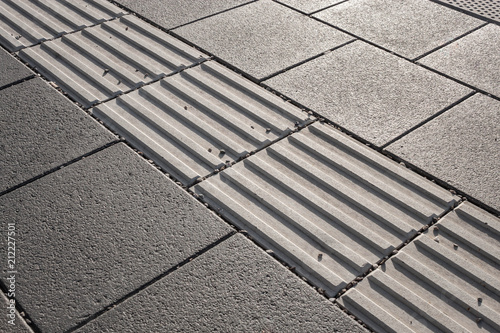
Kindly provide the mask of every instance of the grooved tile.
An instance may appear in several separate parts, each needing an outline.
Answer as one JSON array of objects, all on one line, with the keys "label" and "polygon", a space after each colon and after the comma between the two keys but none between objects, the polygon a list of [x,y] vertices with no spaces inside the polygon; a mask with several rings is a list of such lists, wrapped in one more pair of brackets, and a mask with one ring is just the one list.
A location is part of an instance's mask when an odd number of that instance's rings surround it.
[{"label": "grooved tile", "polygon": [[500,332],[500,281],[498,277],[500,266],[500,220],[475,206],[469,203],[465,203],[446,216],[433,227],[417,238],[391,259],[340,298],[338,302],[377,332]]},{"label": "grooved tile", "polygon": [[73,98],[87,107],[97,102],[102,101],[177,71],[186,66],[194,64],[204,60],[204,56],[195,49],[190,47],[171,36],[151,26],[131,15],[127,15],[115,20],[103,23],[76,33],[26,49],[20,51],[20,57],[36,68],[44,75],[58,84]]},{"label": "grooved tile", "polygon": [[185,184],[189,185],[199,177],[205,176],[231,162],[255,150],[260,149],[289,133],[298,125],[303,125],[313,121],[309,115],[273,94],[214,62],[207,62],[158,82],[95,107],[91,111],[98,117],[154,160],[158,164]]},{"label": "grooved tile", "polygon": [[240,228],[248,230],[250,234],[265,247],[273,250],[291,266],[295,266],[298,272],[333,296],[357,276],[365,272],[377,261],[390,253],[403,242],[417,233],[422,226],[454,204],[456,200],[451,194],[374,151],[326,125],[316,123],[257,154],[196,185],[193,190],[217,211]]},{"label": "grooved tile", "polygon": [[500,2],[497,0],[435,0],[436,2],[441,3],[447,4],[461,10],[475,14],[488,19],[493,20],[500,23]]},{"label": "grooved tile", "polygon": [[111,4],[105,0],[60,0],[62,1],[48,0],[31,1],[25,0],[0,0],[0,43],[11,51],[16,51],[23,48],[61,35],[62,34],[76,31],[103,21],[122,16],[126,13],[119,8]]}]

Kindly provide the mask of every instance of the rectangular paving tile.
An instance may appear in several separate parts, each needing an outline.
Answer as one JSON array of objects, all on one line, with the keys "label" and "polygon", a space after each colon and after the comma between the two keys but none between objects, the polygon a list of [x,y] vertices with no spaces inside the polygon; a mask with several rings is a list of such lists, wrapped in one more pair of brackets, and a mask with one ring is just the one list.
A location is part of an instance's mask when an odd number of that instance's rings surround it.
[{"label": "rectangular paving tile", "polygon": [[[124,144],[117,144],[38,180],[0,197],[0,213],[3,217],[2,228],[6,228],[6,222],[15,224],[17,232],[16,245],[18,249],[16,261],[16,298],[42,332],[64,332],[138,288],[231,232],[231,228]],[[0,237],[1,249],[7,249],[6,237]],[[2,282],[6,282],[6,265],[2,265]]]},{"label": "rectangular paving tile", "polygon": [[28,77],[29,77],[35,74],[24,65],[7,52],[0,48],[0,89],[5,86]]},{"label": "rectangular paving tile", "polygon": [[265,247],[273,250],[290,265],[296,267],[298,272],[333,296],[357,276],[368,271],[373,264],[390,253],[399,245],[417,233],[417,231],[456,202],[456,197],[376,152],[326,125],[316,123],[296,133],[195,186],[194,191],[217,211],[237,226],[248,231],[250,235]]},{"label": "rectangular paving tile", "polygon": [[113,5],[105,0],[84,0],[58,1],[42,0],[38,1],[18,0],[0,0],[0,43],[11,51],[16,51],[25,47],[74,31],[126,14],[123,10]]},{"label": "rectangular paving tile", "polygon": [[54,81],[73,98],[87,107],[97,102],[102,101],[177,71],[187,66],[198,63],[204,60],[204,55],[195,49],[190,47],[171,36],[131,15],[127,15],[113,21],[103,23],[76,33],[63,36],[59,39],[51,41],[20,51],[19,56],[48,78]]},{"label": "rectangular paving tile", "polygon": [[212,331],[235,332],[366,332],[362,327],[302,281],[241,235],[235,235],[146,289],[111,310],[77,331],[78,333],[93,332],[204,332]]},{"label": "rectangular paving tile", "polygon": [[101,147],[117,139],[106,129],[41,79],[37,78],[0,90],[0,133],[2,133],[2,157],[0,161],[0,192],[19,184],[54,168]]},{"label": "rectangular paving tile", "polygon": [[[386,144],[433,115],[469,94],[472,90],[412,63],[360,41],[357,41],[263,82],[277,91],[321,114],[341,126],[378,146]],[[310,93],[313,86],[315,93]]]},{"label": "rectangular paving tile", "polygon": [[400,2],[400,0],[351,0],[313,15],[318,18],[407,58],[413,59],[440,46],[449,41],[462,35],[484,23],[480,20],[428,0],[417,0]]},{"label": "rectangular paving tile", "polygon": [[420,63],[464,82],[493,95],[500,97],[500,87],[498,71],[494,69],[500,68],[500,26],[493,24],[488,25],[419,60]]},{"label": "rectangular paving tile", "polygon": [[272,74],[352,40],[353,38],[317,21],[284,6],[268,0],[262,0],[184,26],[172,31],[256,78],[261,79]]},{"label": "rectangular paving tile", "polygon": [[500,281],[498,277],[500,266],[500,220],[469,203],[464,203],[424,234],[417,238],[396,255],[341,297],[338,302],[377,332],[500,332]]},{"label": "rectangular paving tile", "polygon": [[214,62],[207,62],[118,98],[93,108],[92,112],[166,170],[186,185],[191,185],[198,177],[203,177],[252,152],[268,145],[291,132],[297,126],[302,126],[313,121],[312,117],[273,94]]}]

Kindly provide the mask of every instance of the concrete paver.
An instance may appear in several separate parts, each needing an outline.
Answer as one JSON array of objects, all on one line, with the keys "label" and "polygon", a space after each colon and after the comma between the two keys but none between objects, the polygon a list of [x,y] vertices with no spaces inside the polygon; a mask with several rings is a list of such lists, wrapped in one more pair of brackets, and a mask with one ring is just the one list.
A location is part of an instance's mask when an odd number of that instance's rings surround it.
[{"label": "concrete paver", "polygon": [[29,69],[7,52],[0,48],[0,89],[7,85],[31,76],[35,74],[29,70]]},{"label": "concrete paver", "polygon": [[77,333],[92,332],[177,332],[181,331],[194,332],[223,331],[229,332],[366,332],[358,324],[325,299],[320,296],[311,288],[242,236],[236,235],[169,275],[80,329]]},{"label": "concrete paver", "polygon": [[10,303],[10,299],[6,297],[6,295],[2,292],[0,292],[0,304],[2,304],[2,310],[6,309],[6,314],[2,316],[2,320],[0,320],[0,332],[7,333],[34,333],[28,326],[24,320],[20,315],[15,309],[15,305],[12,311],[12,303]]},{"label": "concrete paver", "polygon": [[303,12],[309,14],[339,3],[345,0],[311,0],[307,1],[297,0],[278,0],[277,2],[281,3]]},{"label": "concrete paver", "polygon": [[[124,144],[117,144],[14,191],[0,197],[1,216],[9,216],[9,222],[15,224],[17,232],[16,241],[17,254],[16,263],[16,298],[38,327],[45,332],[62,332],[108,306],[229,233],[231,229],[221,220],[141,158]],[[2,249],[7,249],[7,238],[1,236],[0,243]],[[2,266],[2,279],[5,284],[6,267]]]},{"label": "concrete paver", "polygon": [[486,26],[419,60],[419,63],[423,64],[484,91],[500,98],[500,84],[498,71],[493,69],[500,68],[500,26],[492,24]]},{"label": "concrete paver", "polygon": [[424,170],[500,211],[500,161],[499,157],[500,141],[500,102],[481,94],[476,94],[399,140],[388,146],[387,150],[397,155]]},{"label": "concrete paver", "polygon": [[184,26],[173,31],[182,37],[187,39],[256,78],[263,78],[349,41],[353,38],[284,6],[268,0],[263,0]]},{"label": "concrete paver", "polygon": [[457,37],[481,25],[483,21],[427,0],[416,0],[402,2],[398,0],[351,0],[315,14],[314,16],[333,25],[356,35],[407,58],[413,59],[428,52]]},{"label": "concrete paver", "polygon": [[250,235],[265,247],[271,249],[286,262],[332,297],[357,276],[364,274],[376,263],[416,233],[420,229],[455,203],[457,199],[447,191],[413,174],[405,168],[328,126],[316,123],[299,132],[292,135],[195,186],[194,191],[217,211],[237,226],[248,231]]},{"label": "concrete paver", "polygon": [[341,126],[378,146],[385,144],[471,92],[468,88],[363,42],[357,41],[288,71],[264,82],[267,85],[321,114]]},{"label": "concrete paver", "polygon": [[2,157],[0,161],[0,192],[46,172],[53,168],[63,164],[103,146],[117,139],[112,134],[41,79],[35,78],[2,90],[0,90],[0,113],[1,117],[0,128],[2,135]]},{"label": "concrete paver", "polygon": [[498,277],[500,257],[500,220],[469,203],[465,203],[449,214],[371,274],[340,298],[339,302],[377,332],[434,332],[438,331],[461,332],[493,332],[500,331],[500,281]]}]

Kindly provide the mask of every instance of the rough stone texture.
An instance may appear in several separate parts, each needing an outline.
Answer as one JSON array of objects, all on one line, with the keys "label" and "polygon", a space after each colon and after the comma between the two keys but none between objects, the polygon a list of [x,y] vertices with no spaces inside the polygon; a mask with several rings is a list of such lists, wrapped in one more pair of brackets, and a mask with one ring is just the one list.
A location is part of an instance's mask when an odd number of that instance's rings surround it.
[{"label": "rough stone texture", "polygon": [[39,78],[36,78],[0,91],[0,131],[2,135],[0,167],[0,192],[21,183],[102,146],[116,139],[111,133]]},{"label": "rough stone texture", "polygon": [[302,61],[333,48],[352,39],[351,37],[286,7],[268,0],[263,0],[236,9],[228,12],[193,23],[174,30],[178,34],[256,78],[263,78]]},{"label": "rough stone texture", "polygon": [[82,328],[78,333],[89,332],[206,332],[210,331],[237,332],[360,332],[365,331],[331,303],[317,294],[312,288],[291,273],[242,236],[236,235],[216,247],[194,261],[188,264]]},{"label": "rough stone texture", "polygon": [[494,95],[500,98],[500,85],[498,68],[500,68],[500,26],[490,24],[441,49],[425,57],[418,61],[421,63],[485,91]]},{"label": "rough stone texture", "polygon": [[0,89],[4,86],[33,75],[33,74],[29,69],[7,52],[0,48]]},{"label": "rough stone texture", "polygon": [[16,310],[15,313],[14,325],[8,323],[11,318],[7,316],[10,312],[7,306],[9,306],[9,301],[5,294],[1,293],[0,299],[1,298],[0,302],[2,305],[2,309],[3,313],[0,322],[0,332],[7,333],[31,333],[33,332],[28,326],[24,320]]},{"label": "rough stone texture", "polygon": [[176,27],[222,11],[227,10],[239,5],[250,2],[249,0],[162,0],[136,1],[138,0],[118,0],[119,3],[133,11],[145,17],[167,29],[171,29]]},{"label": "rough stone texture", "polygon": [[468,88],[360,41],[357,41],[277,76],[264,83],[304,105],[311,108],[340,125],[375,144],[381,146],[471,92]]},{"label": "rough stone texture", "polygon": [[334,5],[343,1],[337,0],[310,0],[306,1],[300,0],[278,0],[278,2],[286,5],[296,9],[305,13],[311,13],[328,7]]},{"label": "rough stone texture", "polygon": [[[59,332],[64,331],[123,297],[230,232],[230,228],[221,220],[123,144],[117,144],[21,188],[0,197],[0,212],[4,222],[15,222],[17,232],[17,290],[16,297],[37,326],[44,332]],[[6,248],[6,239],[1,237],[0,244],[2,249]]]},{"label": "rough stone texture", "polygon": [[396,53],[411,59],[430,51],[439,46],[471,30],[485,22],[470,16],[426,0],[401,1],[397,0],[351,0],[313,15],[318,18]]},{"label": "rough stone texture", "polygon": [[386,149],[435,176],[500,211],[500,161],[499,157],[500,145],[500,102],[478,93],[425,125],[392,144]]}]

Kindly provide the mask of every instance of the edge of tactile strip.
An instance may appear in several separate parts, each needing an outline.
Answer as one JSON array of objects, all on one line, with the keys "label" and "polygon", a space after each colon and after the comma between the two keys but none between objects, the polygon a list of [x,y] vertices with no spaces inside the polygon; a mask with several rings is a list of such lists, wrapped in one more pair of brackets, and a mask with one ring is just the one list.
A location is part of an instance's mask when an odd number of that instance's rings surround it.
[{"label": "edge of tactile strip", "polygon": [[100,24],[73,34],[65,35],[58,39],[46,42],[20,51],[19,56],[49,79],[54,81],[74,99],[86,107],[98,102],[103,101],[130,90],[178,71],[188,66],[206,60],[205,56],[195,49],[130,14],[118,19]]},{"label": "edge of tactile strip", "polygon": [[155,83],[92,108],[92,113],[181,182],[186,185],[192,185],[197,179],[229,165],[250,153],[266,146],[290,133],[297,126],[303,126],[315,120],[303,111],[261,87],[247,80],[213,61],[208,61],[198,66],[185,70],[180,73],[163,79]]},{"label": "edge of tactile strip", "polygon": [[113,18],[122,16],[127,13],[118,7],[113,5],[105,0],[82,0],[60,1],[40,0],[36,1],[18,0],[0,0],[0,43],[12,52],[49,39],[60,36],[62,34],[83,29],[84,28]]},{"label": "edge of tactile strip", "polygon": [[500,332],[500,281],[498,277],[500,266],[500,220],[468,202],[465,202],[408,245],[378,269],[373,272],[354,288],[348,291],[336,301],[339,303],[377,332],[473,332],[477,331]]},{"label": "edge of tactile strip", "polygon": [[329,297],[334,296],[357,276],[364,274],[377,262],[414,235],[434,218],[441,215],[458,201],[458,197],[417,175],[400,165],[325,124],[315,123],[195,186],[193,191],[214,209],[238,227],[246,230],[262,246],[272,250],[280,258],[319,288],[324,289]]}]

